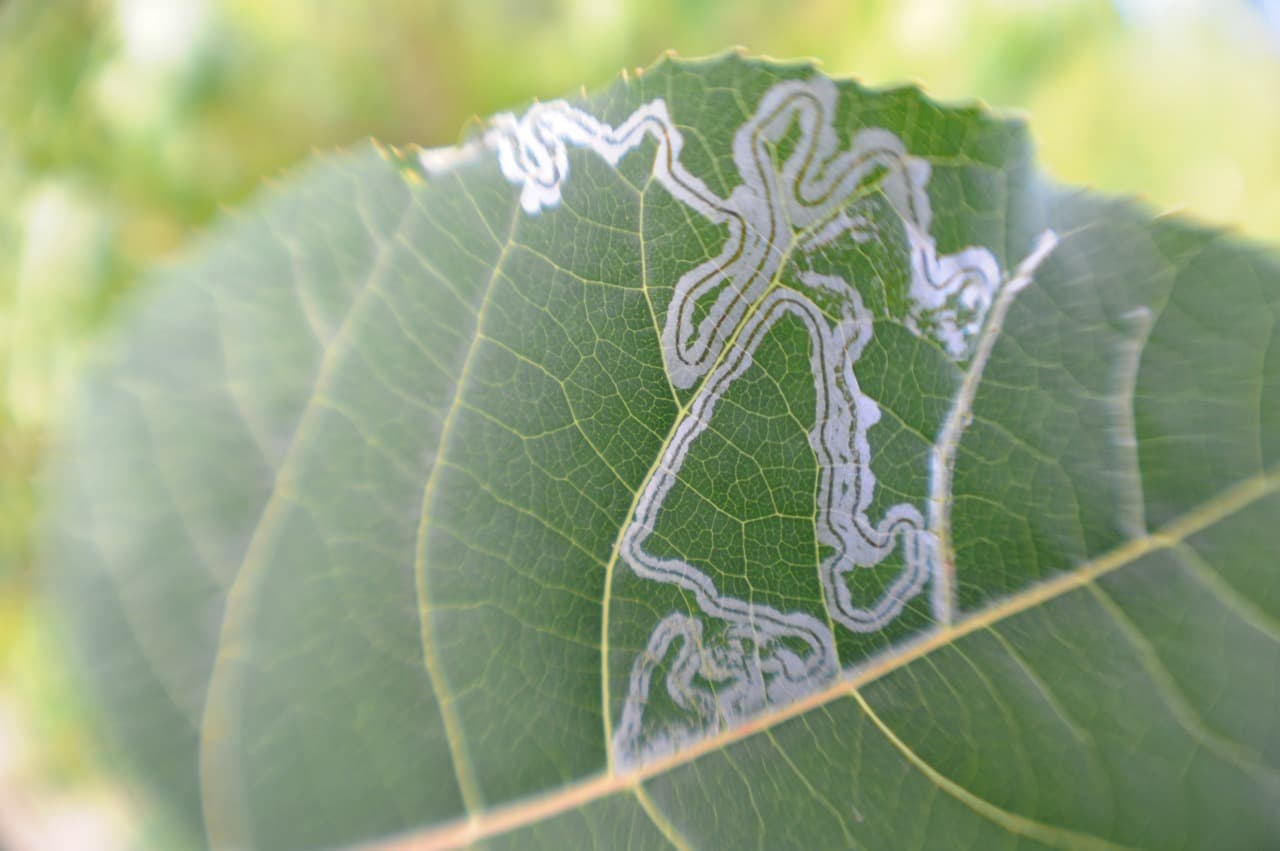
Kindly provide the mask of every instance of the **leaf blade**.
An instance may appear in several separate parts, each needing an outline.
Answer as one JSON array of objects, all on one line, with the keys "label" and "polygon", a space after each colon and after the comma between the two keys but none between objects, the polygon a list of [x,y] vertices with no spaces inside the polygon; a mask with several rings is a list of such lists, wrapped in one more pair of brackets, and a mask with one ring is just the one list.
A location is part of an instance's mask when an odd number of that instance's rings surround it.
[{"label": "leaf blade", "polygon": [[[170,694],[176,733],[161,760],[174,787],[193,785],[196,715],[204,713],[200,763],[208,834],[220,846],[314,847],[404,834],[403,848],[493,841],[549,845],[619,833],[657,847],[782,840],[799,820],[817,845],[979,841],[1075,846],[1169,844],[1182,834],[1246,845],[1273,832],[1274,722],[1213,701],[1267,706],[1264,691],[1221,678],[1211,662],[1238,650],[1262,665],[1273,653],[1274,580],[1250,561],[1270,530],[1237,530],[1234,544],[1201,542],[1275,502],[1276,469],[1267,467],[1276,270],[1270,258],[1187,227],[1049,188],[1031,173],[1022,130],[969,111],[940,109],[913,92],[836,87],[839,145],[869,126],[894,135],[920,163],[925,212],[902,213],[892,166],[822,219],[758,243],[781,258],[694,376],[673,372],[668,328],[690,268],[762,233],[692,210],[701,194],[726,199],[751,163],[734,140],[781,91],[827,94],[808,69],[729,59],[665,64],[580,103],[614,129],[662,97],[682,138],[686,188],[654,177],[664,144],[658,130],[611,155],[570,147],[567,169],[532,195],[482,140],[419,185],[369,150],[315,176],[277,209],[217,245],[187,275],[204,280],[216,312],[181,305],[179,286],[135,335],[176,362],[109,365],[91,390],[107,400],[108,436],[73,431],[67,517],[125,491],[124,507],[56,556],[70,582],[103,581],[154,602],[205,573],[186,593],[221,629],[175,638],[190,617],[134,602],[156,625],[145,644],[97,611],[130,671]],[[873,491],[859,512],[911,521],[949,495],[955,546],[955,624],[912,577],[912,552],[888,549],[836,612],[822,530],[832,445],[869,446],[851,467]],[[967,374],[948,312],[912,314],[894,231],[897,219],[929,227],[904,239],[940,264],[985,244],[994,263],[1011,270],[1045,227],[1063,239],[990,338],[971,405],[951,406]],[[767,694],[741,679],[793,659],[810,623],[825,624],[837,667],[811,667],[796,690]],[[811,131],[802,120],[760,131],[759,168],[784,168]],[[1147,769],[1180,758],[1188,783],[1141,787],[1114,755],[1147,735],[1155,743],[1133,755]],[[855,369],[838,392],[819,382],[824,322],[840,329]],[[1071,787],[1054,758],[1115,787],[1123,813],[1092,792],[1073,802],[1037,792]],[[167,428],[137,440],[127,401],[141,389],[164,405]],[[940,432],[957,433],[953,488],[927,469]],[[1195,643],[1231,618],[1253,625],[1211,656]],[[1197,820],[1156,824],[1143,815],[1190,794]],[[755,764],[739,798],[716,797],[693,781],[740,776]],[[834,445],[822,430],[851,398],[865,406]],[[1094,690],[1129,738],[1107,731],[1079,698]],[[1166,573],[1181,621],[1144,601]],[[697,671],[680,692],[668,651],[684,646]],[[1219,328],[1191,329],[1218,299],[1232,303]],[[162,583],[136,570],[165,559],[181,565]],[[897,770],[910,774],[895,798],[874,787]],[[1186,415],[1187,388],[1208,389],[1209,404]],[[950,814],[910,824],[912,802]],[[132,483],[113,440],[147,473]],[[1192,618],[1194,588],[1220,601]],[[647,653],[655,683],[636,692]],[[1073,654],[1102,673],[1062,667]],[[859,295],[831,295],[835,276]],[[145,701],[116,687],[118,706]]]}]

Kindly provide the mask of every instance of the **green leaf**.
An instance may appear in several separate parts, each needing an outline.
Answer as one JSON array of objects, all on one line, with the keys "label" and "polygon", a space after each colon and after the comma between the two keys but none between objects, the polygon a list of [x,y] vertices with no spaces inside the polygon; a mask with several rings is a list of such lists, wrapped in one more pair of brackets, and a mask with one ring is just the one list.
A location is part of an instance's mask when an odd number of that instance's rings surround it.
[{"label": "green leaf", "polygon": [[940,107],[912,89],[871,90],[796,66],[726,56],[702,62],[664,61],[601,92],[498,117],[460,148],[388,156],[370,146],[313,164],[156,277],[84,390],[54,476],[53,584],[118,744],[216,846],[291,849],[373,842],[388,848],[481,847],[1263,847],[1280,837],[1280,348],[1280,265],[1240,241],[1047,183],[1033,172],[1025,129],[975,108]]}]

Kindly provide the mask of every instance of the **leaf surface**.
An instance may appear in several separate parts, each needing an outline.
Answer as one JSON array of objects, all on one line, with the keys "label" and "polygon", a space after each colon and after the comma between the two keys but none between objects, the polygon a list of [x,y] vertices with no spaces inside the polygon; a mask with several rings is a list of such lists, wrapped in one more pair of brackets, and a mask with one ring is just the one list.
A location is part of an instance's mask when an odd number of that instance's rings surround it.
[{"label": "leaf surface", "polygon": [[1024,128],[976,109],[938,106],[911,88],[877,91],[826,79],[811,67],[726,58],[664,62],[598,93],[498,117],[459,148],[393,156],[370,146],[314,164],[157,276],[81,395],[53,481],[52,582],[118,741],[215,846],[284,849],[374,843],[386,847],[1258,847],[1280,836],[1280,418],[1280,268],[1273,257],[1225,236],[1049,184],[1034,173]]}]

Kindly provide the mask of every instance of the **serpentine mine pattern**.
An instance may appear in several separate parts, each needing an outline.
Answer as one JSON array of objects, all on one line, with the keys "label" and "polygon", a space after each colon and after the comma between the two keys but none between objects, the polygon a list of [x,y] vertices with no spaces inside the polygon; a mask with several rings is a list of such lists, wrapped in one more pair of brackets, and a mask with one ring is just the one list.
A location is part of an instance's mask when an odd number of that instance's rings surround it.
[{"label": "serpentine mine pattern", "polygon": [[[873,331],[873,318],[855,288],[841,277],[806,271],[782,275],[794,254],[810,254],[842,237],[865,243],[877,229],[898,228],[905,241],[909,307],[903,323],[915,334],[932,337],[952,360],[980,370],[991,347],[978,338],[999,333],[1000,310],[1029,279],[1057,242],[1049,231],[1013,276],[1005,278],[991,250],[973,246],[941,256],[930,233],[929,163],[908,153],[899,137],[883,128],[861,128],[841,150],[834,125],[838,89],[823,77],[774,84],[733,138],[733,159],[742,182],[722,199],[680,162],[683,139],[662,98],[650,100],[614,128],[561,100],[536,104],[522,116],[499,115],[481,138],[463,147],[422,151],[421,163],[432,174],[486,151],[495,152],[503,175],[520,188],[520,204],[529,216],[557,206],[569,171],[568,147],[587,148],[614,167],[648,137],[657,142],[652,175],[675,199],[729,234],[718,254],[684,273],[675,285],[661,337],[668,378],[677,389],[698,388],[646,482],[621,540],[620,556],[634,573],[647,580],[678,586],[693,596],[702,616],[672,611],[657,624],[631,669],[629,691],[611,742],[616,766],[633,767],[820,688],[840,674],[831,626],[807,613],[790,612],[724,595],[706,572],[678,558],[654,556],[645,548],[691,447],[706,428],[723,393],[751,367],[758,345],[782,317],[796,317],[808,331],[817,410],[808,438],[819,462],[816,538],[829,553],[818,566],[827,611],[833,624],[862,634],[885,628],[932,579],[932,615],[943,625],[951,618],[950,580],[940,554],[932,505],[928,524],[919,507],[906,502],[889,507],[877,520],[868,516],[876,485],[867,430],[881,418],[878,402],[861,391],[854,368]],[[949,499],[950,456],[972,406],[972,386],[967,399],[958,399],[932,455],[933,503]],[[865,608],[854,603],[850,585],[855,570],[874,568],[901,546],[903,566],[880,597]],[[662,670],[661,687],[683,716],[646,719],[646,708]],[[888,202],[891,213],[857,213],[860,200],[875,190]],[[771,152],[797,126],[798,139],[780,166]]]}]

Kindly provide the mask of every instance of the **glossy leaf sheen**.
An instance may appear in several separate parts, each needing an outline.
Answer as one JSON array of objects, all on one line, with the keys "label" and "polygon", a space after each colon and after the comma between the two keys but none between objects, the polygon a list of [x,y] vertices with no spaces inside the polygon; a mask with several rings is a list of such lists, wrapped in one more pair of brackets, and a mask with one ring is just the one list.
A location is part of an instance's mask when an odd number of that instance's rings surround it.
[{"label": "glossy leaf sheen", "polygon": [[[664,63],[564,108],[535,143],[567,142],[551,187],[519,178],[517,118],[455,151],[395,160],[370,146],[311,165],[157,277],[82,394],[54,480],[53,583],[112,729],[149,778],[219,846],[291,849],[373,842],[393,847],[1073,847],[1260,848],[1280,837],[1280,396],[1280,266],[1234,239],[1046,184],[1032,172],[1024,129],[975,109],[942,108],[910,89],[876,91],[823,81],[811,67],[730,58]],[[801,194],[786,170],[818,133],[800,101],[830,98],[831,157],[875,147],[877,157],[810,222],[760,211],[766,184]],[[746,299],[722,330],[688,338],[711,352],[698,369],[677,368],[669,319],[701,266]],[[928,312],[913,298],[912,257],[996,270],[976,314]],[[840,558],[875,537],[836,539],[853,509],[825,485],[842,475],[858,490],[860,518],[906,517],[875,554]],[[723,251],[736,238],[768,255],[755,291]],[[1045,231],[1058,234],[1015,294],[1009,283]],[[791,91],[795,112],[767,126],[767,107]],[[689,329],[720,308],[689,297]],[[618,135],[588,145],[579,115]]]}]

